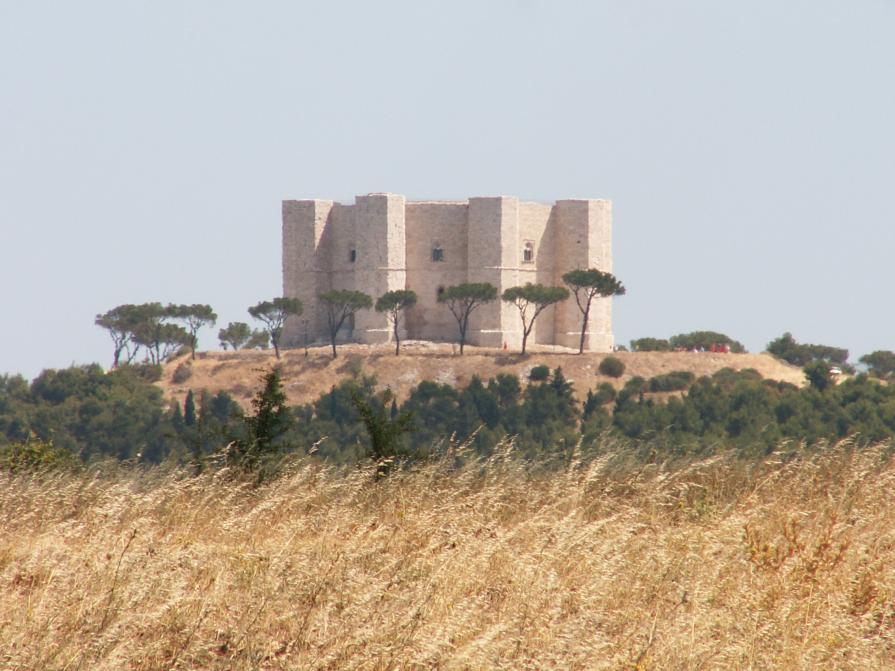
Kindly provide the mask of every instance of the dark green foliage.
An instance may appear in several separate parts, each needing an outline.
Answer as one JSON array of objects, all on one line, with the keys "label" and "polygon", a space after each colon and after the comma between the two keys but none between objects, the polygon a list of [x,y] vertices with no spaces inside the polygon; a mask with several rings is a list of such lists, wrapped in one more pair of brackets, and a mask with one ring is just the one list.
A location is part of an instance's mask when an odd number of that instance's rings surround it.
[{"label": "dark green foliage", "polygon": [[625,373],[625,365],[619,358],[609,356],[603,358],[600,363],[598,369],[600,374],[614,378],[619,378]]},{"label": "dark green foliage", "polygon": [[523,286],[512,287],[505,290],[502,295],[502,300],[513,304],[519,310],[523,328],[523,335],[521,353],[525,355],[527,340],[533,328],[535,321],[544,309],[561,301],[568,299],[569,291],[563,287],[555,287],[528,283]]},{"label": "dark green foliage", "polygon": [[[387,391],[377,391],[376,381],[358,369],[355,375],[309,404],[288,408],[278,375],[266,376],[247,419],[238,404],[225,393],[190,392],[182,405],[164,402],[159,390],[139,374],[143,367],[123,365],[107,374],[97,365],[45,371],[30,384],[18,376],[0,376],[0,452],[10,463],[50,461],[64,454],[83,461],[112,457],[132,462],[193,464],[199,470],[215,463],[224,446],[230,444],[230,461],[264,478],[272,472],[278,458],[290,451],[302,451],[334,463],[350,463],[369,458],[424,458],[446,452],[451,445],[466,441],[470,448],[461,459],[490,454],[498,443],[510,436],[517,454],[533,459],[562,462],[580,445],[581,450],[601,450],[607,436],[642,441],[654,455],[704,454],[733,448],[748,459],[792,446],[851,437],[856,445],[895,438],[895,385],[883,384],[865,374],[831,385],[829,360],[821,359],[807,366],[811,384],[803,389],[790,384],[763,379],[756,371],[725,369],[695,380],[689,372],[673,372],[648,380],[632,377],[618,393],[608,382],[588,392],[582,404],[577,403],[563,371],[536,367],[527,386],[516,375],[502,374],[487,381],[474,376],[463,389],[424,381],[401,404]],[[669,398],[654,393],[673,390],[682,392]]]},{"label": "dark green foliage", "polygon": [[761,383],[763,379],[761,375],[757,370],[750,368],[749,369],[737,370],[729,367],[725,367],[714,373],[711,377],[712,382],[725,390],[729,390],[743,382],[750,382]]},{"label": "dark green foliage", "polygon": [[338,334],[346,320],[353,317],[358,311],[372,307],[373,303],[372,298],[365,293],[359,291],[341,290],[336,290],[320,294],[319,298],[326,314],[331,343],[333,358],[337,357],[337,350],[336,341]]},{"label": "dark green foliage", "polygon": [[736,372],[728,369],[707,378],[696,380],[683,398],[673,398],[666,403],[656,403],[645,398],[641,392],[643,385],[632,380],[619,395],[612,421],[614,429],[625,436],[642,440],[658,440],[673,452],[708,452],[720,448],[735,447],[746,457],[760,456],[779,447],[784,439],[812,444],[820,440],[833,441],[856,435],[859,443],[891,439],[895,434],[895,390],[860,376],[821,391],[812,386],[803,390],[789,384],[763,380],[753,371]]},{"label": "dark green foliage", "polygon": [[617,397],[617,392],[614,386],[607,382],[603,382],[598,386],[596,391],[593,395],[594,401],[600,405],[604,405],[615,401]]},{"label": "dark green foliage", "polygon": [[392,460],[406,453],[401,444],[401,437],[411,431],[412,413],[406,412],[390,418],[382,404],[373,399],[365,398],[355,390],[352,395],[352,402],[368,434],[370,449],[370,457],[377,462],[377,475],[381,476],[388,472]]},{"label": "dark green foliage", "polygon": [[593,299],[597,297],[607,297],[624,295],[627,291],[620,281],[610,273],[591,268],[586,270],[582,269],[570,271],[564,274],[562,279],[571,289],[583,318],[579,349],[579,353],[583,353],[588,321]]},{"label": "dark green foliage", "polygon": [[243,347],[245,349],[256,349],[265,350],[269,349],[271,342],[269,333],[265,330],[257,329],[252,331],[250,336]]},{"label": "dark green foliage", "polygon": [[[193,400],[197,407],[195,413],[196,417],[194,425],[186,425],[178,438],[195,466],[201,468],[204,458],[221,451],[225,446],[233,441],[246,440],[247,432],[242,409],[226,392],[220,392],[213,396],[204,391],[199,394],[198,404]],[[184,407],[184,425],[189,414],[189,394]]]},{"label": "dark green foliage", "polygon": [[649,382],[649,391],[654,392],[663,392],[680,391],[689,388],[695,380],[695,376],[692,372],[686,371],[673,371],[668,373],[659,375],[652,378]]},{"label": "dark green foliage", "polygon": [[220,343],[224,350],[231,348],[235,351],[243,347],[247,342],[251,336],[252,332],[248,324],[241,322],[230,322],[226,327],[219,330],[218,337]]},{"label": "dark green foliage", "polygon": [[826,362],[822,360],[818,360],[807,364],[804,368],[805,375],[812,388],[822,392],[829,388],[832,383],[832,376],[830,370],[830,365]]},{"label": "dark green foliage", "polygon": [[139,376],[132,366],[124,366],[107,374],[96,364],[59,370],[45,370],[29,385],[20,378],[0,378],[0,442],[23,442],[31,436],[65,450],[84,459],[110,457],[158,462],[169,454],[166,437],[172,430],[160,390]]},{"label": "dark green foliage", "polygon": [[174,318],[171,306],[165,307],[157,302],[135,305],[133,317],[137,320],[132,332],[131,339],[136,346],[143,347],[147,353],[150,363],[158,365],[162,364],[166,358],[181,347],[191,345],[193,341],[188,331],[182,327],[169,322]]},{"label": "dark green foliage", "polygon": [[153,383],[157,382],[161,379],[163,372],[163,365],[146,362],[145,363],[129,365],[127,368],[133,375],[148,383]]},{"label": "dark green foliage", "polygon": [[0,444],[0,472],[43,471],[61,469],[75,469],[79,464],[77,458],[68,450],[55,446],[52,441],[43,441],[32,435],[20,442],[5,444]]},{"label": "dark green foliage", "polygon": [[189,390],[184,403],[183,420],[185,426],[190,427],[195,426],[197,418],[195,402],[193,391]]},{"label": "dark green foliage", "polygon": [[283,329],[286,321],[291,316],[297,316],[302,314],[303,308],[301,301],[296,298],[278,297],[268,301],[262,301],[248,308],[249,315],[262,322],[266,329],[271,343],[275,350],[276,357],[280,359],[280,352],[279,347]]},{"label": "dark green foliage", "polygon": [[193,372],[191,364],[188,362],[182,362],[176,367],[172,376],[172,382],[175,384],[182,384],[192,377]]},{"label": "dark green foliage", "polygon": [[668,340],[649,337],[635,339],[630,341],[631,351],[639,352],[660,351],[671,351],[671,346]]},{"label": "dark green foliage", "polygon": [[121,364],[121,356],[125,356],[125,363],[131,363],[135,360],[140,348],[144,349],[151,364],[160,364],[172,353],[181,347],[190,346],[195,348],[195,334],[169,321],[182,318],[185,310],[203,306],[163,306],[157,302],[134,305],[121,305],[96,317],[95,324],[109,331],[114,343],[113,369]]},{"label": "dark green foliage", "polygon": [[696,331],[690,333],[680,334],[673,336],[668,340],[669,344],[672,349],[694,350],[701,350],[710,351],[713,346],[722,345],[726,345],[732,353],[743,353],[746,351],[743,345],[739,342],[722,333],[710,331]]},{"label": "dark green foliage", "polygon": [[139,348],[134,339],[134,334],[141,321],[139,306],[128,304],[118,306],[102,314],[96,315],[95,324],[107,330],[113,340],[114,346],[112,368],[120,366],[122,354],[126,357],[124,363],[132,363],[137,355]]},{"label": "dark green foliage", "polygon": [[270,336],[267,330],[261,329],[252,330],[247,323],[239,322],[230,322],[227,327],[219,330],[218,334],[218,338],[223,349],[226,350],[229,348],[235,351],[241,349],[268,349],[270,341]]},{"label": "dark green foliage", "polygon": [[189,344],[191,352],[191,358],[195,360],[195,354],[198,343],[198,339],[197,334],[199,329],[204,326],[212,326],[216,323],[217,317],[211,306],[203,304],[194,304],[192,305],[168,305],[167,310],[168,314],[172,319],[177,320],[185,324],[189,337]]},{"label": "dark green foliage", "polygon": [[795,366],[804,367],[810,363],[818,361],[825,361],[829,364],[839,365],[844,370],[853,370],[847,363],[849,354],[847,349],[840,348],[823,345],[803,344],[799,343],[793,338],[792,334],[787,332],[767,345],[767,352]]},{"label": "dark green foliage", "polygon": [[858,361],[868,367],[870,374],[881,379],[889,379],[895,371],[895,352],[889,351],[879,350],[863,356]]},{"label": "dark green foliage", "polygon": [[549,366],[541,364],[533,367],[529,373],[529,380],[534,382],[547,380],[550,374],[550,370]]},{"label": "dark green foliage", "polygon": [[617,394],[616,390],[610,383],[604,382],[599,385],[596,391],[588,390],[583,409],[582,418],[586,421],[590,420],[597,413],[605,413],[604,406],[615,401]]},{"label": "dark green foliage", "polygon": [[458,324],[459,336],[460,354],[463,354],[467,334],[469,319],[472,312],[480,306],[493,301],[497,299],[497,288],[489,283],[463,283],[458,285],[447,287],[443,292],[439,294],[437,300],[448,307]]},{"label": "dark green foliage", "polygon": [[233,441],[230,445],[227,454],[228,462],[244,470],[257,472],[260,477],[264,477],[274,458],[285,451],[286,447],[282,439],[289,429],[291,422],[290,412],[286,404],[286,396],[277,370],[271,370],[262,376],[263,387],[252,400],[252,413],[244,418],[246,432],[244,437]]},{"label": "dark green foliage", "polygon": [[617,394],[617,403],[622,404],[634,397],[639,397],[642,402],[642,396],[648,389],[648,383],[642,376],[634,376],[627,381],[622,389]]},{"label": "dark green foliage", "polygon": [[375,311],[386,314],[392,326],[396,347],[395,351],[396,357],[400,352],[400,331],[399,324],[401,315],[403,311],[412,307],[417,303],[417,294],[411,290],[394,290],[385,293],[376,300],[375,307]]}]

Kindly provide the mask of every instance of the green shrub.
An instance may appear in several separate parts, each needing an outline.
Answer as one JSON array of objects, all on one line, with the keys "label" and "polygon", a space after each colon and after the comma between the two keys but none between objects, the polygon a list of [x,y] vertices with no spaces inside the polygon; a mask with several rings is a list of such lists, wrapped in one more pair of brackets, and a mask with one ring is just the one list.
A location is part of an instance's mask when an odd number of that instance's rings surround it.
[{"label": "green shrub", "polygon": [[181,384],[191,378],[193,373],[191,363],[189,362],[183,362],[177,366],[172,376],[172,382],[176,384]]},{"label": "green shrub", "polygon": [[625,368],[625,364],[618,358],[609,356],[604,358],[600,363],[598,369],[601,374],[609,377],[618,378],[624,374]]},{"label": "green shrub", "polygon": [[639,376],[635,376],[628,380],[620,392],[618,392],[616,400],[619,404],[623,403],[632,398],[640,395],[648,390],[648,385],[645,379]]},{"label": "green shrub", "polygon": [[695,376],[692,372],[686,371],[674,371],[666,374],[659,375],[652,378],[649,382],[649,390],[652,392],[667,392],[684,390],[690,387],[695,380]]},{"label": "green shrub", "polygon": [[798,343],[789,332],[767,344],[767,352],[778,358],[796,366],[804,367],[813,362],[824,361],[840,367],[847,373],[853,373],[854,369],[847,361],[849,354],[847,349],[824,345]]},{"label": "green shrub", "polygon": [[51,470],[59,468],[74,468],[78,462],[74,455],[68,450],[53,445],[52,441],[43,441],[31,435],[26,441],[0,446],[0,471],[20,472],[26,470]]},{"label": "green shrub", "polygon": [[697,331],[695,332],[675,335],[668,339],[669,344],[672,349],[697,350],[701,350],[710,351],[713,345],[725,345],[729,348],[730,352],[737,353],[743,353],[746,351],[743,345],[739,342],[724,334],[710,331]]},{"label": "green shrub", "polygon": [[161,379],[163,370],[162,366],[158,364],[148,363],[142,363],[127,367],[135,374],[144,381],[152,383],[159,381]]},{"label": "green shrub", "polygon": [[649,337],[631,340],[631,347],[632,351],[640,352],[657,351],[669,351],[671,347],[668,340]]},{"label": "green shrub", "polygon": [[529,375],[529,380],[534,382],[535,381],[544,381],[548,379],[550,374],[550,370],[549,366],[543,364],[535,366],[530,370]]}]

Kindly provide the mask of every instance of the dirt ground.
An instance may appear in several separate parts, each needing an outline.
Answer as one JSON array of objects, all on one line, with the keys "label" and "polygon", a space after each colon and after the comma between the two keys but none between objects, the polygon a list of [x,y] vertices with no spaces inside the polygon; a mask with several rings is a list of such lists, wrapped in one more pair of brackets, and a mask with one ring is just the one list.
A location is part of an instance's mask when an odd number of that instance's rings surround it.
[{"label": "dirt ground", "polygon": [[[766,354],[734,354],[677,352],[615,353],[626,365],[625,375],[617,380],[600,375],[597,367],[606,354],[598,353],[579,355],[571,351],[541,347],[525,355],[467,346],[463,357],[459,356],[455,345],[412,341],[402,345],[402,355],[395,357],[393,345],[370,346],[353,344],[340,346],[337,358],[333,359],[329,347],[316,347],[283,351],[279,362],[272,351],[215,351],[199,353],[190,365],[188,354],[168,363],[158,384],[167,397],[182,401],[188,390],[228,391],[240,403],[246,404],[259,386],[262,373],[278,362],[290,404],[306,403],[315,399],[343,380],[360,373],[375,376],[380,388],[390,388],[401,401],[424,379],[464,387],[474,374],[485,380],[500,373],[519,375],[525,383],[530,369],[543,363],[553,369],[560,366],[566,376],[574,385],[579,398],[602,382],[610,382],[619,388],[632,376],[650,377],[676,370],[692,371],[696,376],[710,375],[723,368],[756,369],[763,377],[802,385],[805,379],[801,369],[782,362]],[[188,379],[180,383],[171,381],[175,371],[180,365],[187,365],[193,370]]]}]

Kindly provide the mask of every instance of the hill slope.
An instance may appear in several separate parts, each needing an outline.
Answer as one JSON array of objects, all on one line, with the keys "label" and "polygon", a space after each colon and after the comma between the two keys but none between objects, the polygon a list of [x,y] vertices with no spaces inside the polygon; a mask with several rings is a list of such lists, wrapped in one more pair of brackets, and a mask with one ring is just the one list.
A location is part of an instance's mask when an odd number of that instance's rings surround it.
[{"label": "hill slope", "polygon": [[[583,354],[544,350],[532,352],[524,357],[513,353],[470,347],[462,357],[455,355],[450,344],[413,342],[402,348],[402,356],[396,357],[392,346],[345,345],[339,348],[339,355],[335,360],[327,347],[310,348],[306,357],[304,350],[286,350],[280,362],[285,387],[291,404],[305,403],[315,399],[335,385],[360,371],[375,376],[381,388],[389,387],[402,400],[424,379],[463,387],[474,374],[486,380],[501,373],[519,375],[524,381],[532,367],[543,364],[553,368],[561,367],[580,397],[601,382],[609,381],[620,387],[632,376],[650,377],[676,370],[692,371],[696,376],[710,375],[727,366],[736,370],[755,369],[764,377],[802,385],[805,379],[801,369],[786,364],[766,354],[729,354],[672,352],[620,353],[614,354],[626,364],[625,376],[615,381],[598,374],[598,367],[605,354]],[[181,400],[189,389],[206,389],[213,393],[224,389],[244,404],[258,386],[260,372],[277,363],[272,351],[204,352],[191,364],[192,374],[185,382],[175,383],[172,378],[177,367],[190,361],[187,355],[168,363],[158,384],[167,396]]]}]

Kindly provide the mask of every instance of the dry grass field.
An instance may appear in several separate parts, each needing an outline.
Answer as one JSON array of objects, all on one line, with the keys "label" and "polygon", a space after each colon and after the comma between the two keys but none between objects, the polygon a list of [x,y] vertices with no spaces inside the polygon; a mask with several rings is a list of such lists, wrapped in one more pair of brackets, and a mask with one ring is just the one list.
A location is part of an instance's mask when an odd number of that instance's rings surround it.
[{"label": "dry grass field", "polygon": [[112,467],[99,473],[0,476],[0,670],[130,669],[895,669],[895,464],[884,447],[857,451],[844,444],[785,461],[776,457],[752,466],[724,458],[675,466],[637,464],[611,445],[598,460],[549,474],[526,472],[507,448],[485,465],[453,470],[438,462],[375,481],[371,469],[335,472],[317,463],[296,461],[272,484],[255,488],[217,473],[194,478],[160,471],[137,473]]}]

